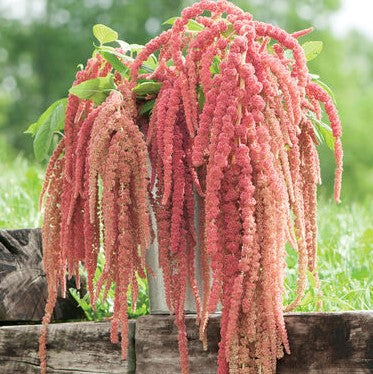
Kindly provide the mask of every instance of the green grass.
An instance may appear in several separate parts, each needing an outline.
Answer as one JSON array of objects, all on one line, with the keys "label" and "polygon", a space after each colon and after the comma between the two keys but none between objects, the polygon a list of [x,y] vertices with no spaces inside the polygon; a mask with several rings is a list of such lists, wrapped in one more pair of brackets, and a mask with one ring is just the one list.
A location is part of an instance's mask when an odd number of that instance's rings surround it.
[{"label": "green grass", "polygon": [[[90,302],[89,294],[87,292],[82,298],[76,289],[70,287],[69,291],[83,311],[84,311],[86,319],[91,321],[93,320],[98,321],[106,319],[112,316],[114,308],[115,285],[112,284],[107,294],[107,296],[104,300],[104,290],[102,289],[96,300],[96,308],[93,309]],[[132,309],[132,301],[131,290],[130,288],[127,295],[128,307],[128,314],[129,318],[137,318],[150,312],[149,308],[148,287],[147,280],[137,277],[139,289],[138,290],[138,297],[136,303],[136,307]],[[97,267],[94,279],[95,284],[98,281],[104,267],[105,258],[103,253],[99,252]],[[80,269],[81,276],[88,276],[82,265]]]},{"label": "green grass", "polygon": [[[319,235],[318,262],[319,274],[321,283],[323,311],[354,310],[364,310],[373,308],[373,263],[371,254],[373,249],[373,205],[358,203],[337,205],[332,201],[320,201],[318,212]],[[286,285],[289,293],[287,299],[289,300],[294,297],[294,287],[296,276],[296,265],[297,255],[294,250],[289,248],[287,261],[288,265]],[[312,286],[313,278],[309,273],[309,281],[310,285],[303,302],[297,311],[316,311],[315,302],[316,291]]]},{"label": "green grass", "polygon": [[32,163],[21,155],[14,155],[0,139],[0,163],[1,167],[0,180],[0,228],[32,228],[40,226],[41,220],[41,216],[38,207],[38,201],[44,172],[42,167],[36,163]]},{"label": "green grass", "polygon": [[[371,254],[373,249],[373,205],[368,203],[351,203],[346,202],[338,206],[331,201],[320,200],[318,218],[319,226],[319,269],[322,293],[323,311],[356,310],[373,309],[373,262]],[[2,171],[0,178],[0,228],[15,228],[36,227],[40,225],[41,217],[38,208],[38,201],[44,169],[35,162],[30,162],[20,155],[14,156],[0,143],[0,156]],[[296,277],[296,265],[297,255],[295,251],[289,248],[287,261],[289,266],[287,273],[286,287],[288,291],[287,301],[291,300],[294,296]],[[314,311],[316,291],[310,286],[304,300],[298,311]],[[314,279],[310,278],[311,284]],[[104,309],[108,309],[107,304]]]}]

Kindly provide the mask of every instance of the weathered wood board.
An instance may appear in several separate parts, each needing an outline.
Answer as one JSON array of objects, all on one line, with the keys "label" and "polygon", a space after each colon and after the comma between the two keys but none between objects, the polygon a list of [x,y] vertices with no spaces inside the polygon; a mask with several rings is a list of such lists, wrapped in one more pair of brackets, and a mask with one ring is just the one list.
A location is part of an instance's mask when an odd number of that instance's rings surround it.
[{"label": "weathered wood board", "polygon": [[[162,315],[152,315],[140,317],[137,321],[135,337],[136,355],[136,373],[141,374],[159,373],[166,374],[175,374],[180,373],[178,344],[177,341],[177,328],[173,321],[173,317]],[[190,365],[190,373],[206,374],[217,373],[217,359],[218,343],[220,339],[220,318],[217,314],[210,318],[207,331],[208,336],[209,348],[207,351],[203,351],[198,332],[195,315],[186,315],[186,320]]]},{"label": "weathered wood board", "polygon": [[[47,283],[42,264],[42,252],[41,233],[40,229],[23,229],[21,230],[0,230],[0,325],[2,321],[40,321],[44,315],[44,311],[47,295]],[[57,301],[52,319],[61,320],[83,318],[83,313],[68,292],[66,299],[59,297]],[[72,280],[68,282],[68,287],[75,287],[75,283]]]},{"label": "weathered wood board", "polygon": [[279,361],[278,374],[291,374],[295,373],[314,374],[362,374],[373,373],[373,312],[366,312],[313,313],[290,314],[286,316],[286,322],[291,350],[291,355],[287,355]]},{"label": "weathered wood board", "polygon": [[[110,339],[110,322],[96,322],[55,323],[49,326],[47,351],[48,359],[48,373],[59,373],[80,374],[95,373],[104,374],[135,373],[135,361],[134,342],[135,322],[130,320],[129,333],[129,349],[127,361],[121,360],[120,344],[111,344]],[[40,330],[40,325],[22,325],[18,326],[6,326],[0,327],[0,374],[33,374],[40,373],[38,354],[38,338]]]},{"label": "weathered wood board", "polygon": [[[373,312],[351,312],[349,313],[319,313],[287,314],[286,321],[292,353],[279,361],[277,374],[364,374],[373,373]],[[154,373],[173,374],[180,372],[177,339],[177,330],[171,317],[155,315],[138,318],[136,326],[136,374],[150,374]],[[194,316],[187,316],[187,333],[189,344],[190,361],[191,373],[206,374],[212,374],[217,372],[216,361],[219,337],[219,316],[215,315],[210,319],[208,332],[209,348],[207,352],[203,351],[199,341]]]},{"label": "weathered wood board", "polygon": [[[48,340],[48,373],[97,373],[105,374],[134,373],[136,364],[136,374],[176,374],[180,373],[177,339],[177,330],[170,316],[155,315],[142,317],[135,321],[130,321],[129,340],[129,353],[127,361],[121,361],[119,344],[114,345],[110,342],[109,329],[109,322],[96,323],[90,322],[79,322],[50,325]],[[348,312],[346,313],[310,313],[286,315],[286,322],[291,346],[292,354],[279,361],[277,374],[364,374],[373,373],[373,312]],[[40,326],[36,325],[0,327],[0,374],[29,373],[38,373],[40,368],[37,354]],[[209,374],[216,373],[216,359],[219,337],[219,316],[215,315],[210,318],[208,329],[209,349],[204,352],[199,340],[194,315],[187,315],[186,320],[189,346],[191,374]]]}]

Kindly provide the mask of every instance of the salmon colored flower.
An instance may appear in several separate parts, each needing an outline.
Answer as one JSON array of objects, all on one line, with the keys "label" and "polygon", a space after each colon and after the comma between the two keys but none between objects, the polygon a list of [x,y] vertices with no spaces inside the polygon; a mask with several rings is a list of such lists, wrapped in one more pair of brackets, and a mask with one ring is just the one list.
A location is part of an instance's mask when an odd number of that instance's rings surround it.
[{"label": "salmon colored flower", "polygon": [[[76,276],[78,286],[79,265],[83,263],[88,273],[87,283],[90,300],[94,306],[101,289],[105,296],[115,283],[114,310],[111,327],[111,341],[121,343],[123,358],[127,351],[127,292],[131,289],[133,307],[138,295],[137,276],[146,277],[146,251],[154,238],[158,246],[158,262],[163,274],[166,302],[177,326],[181,373],[189,374],[188,343],[185,321],[185,299],[189,287],[195,301],[200,338],[206,350],[208,316],[221,304],[221,325],[218,358],[218,373],[275,373],[277,359],[290,352],[283,312],[286,241],[298,252],[297,283],[294,300],[284,308],[291,311],[299,305],[306,290],[308,269],[317,277],[317,239],[316,204],[317,184],[321,183],[317,144],[311,118],[321,119],[323,108],[329,119],[333,135],[336,166],[334,198],[339,202],[342,170],[341,124],[332,98],[316,83],[311,82],[303,49],[297,39],[313,30],[307,29],[290,34],[278,27],[251,19],[252,15],[225,0],[202,0],[183,10],[170,29],[150,41],[134,59],[124,62],[130,69],[129,79],[115,70],[113,76],[117,86],[99,106],[70,94],[67,104],[64,135],[52,156],[47,169],[41,198],[45,213],[43,229],[43,258],[49,293],[41,335],[39,352],[42,372],[46,373],[46,349],[47,330],[59,288],[66,292],[66,274]],[[131,88],[144,80],[157,80],[161,85],[150,114],[140,115],[145,97],[136,97]],[[97,54],[76,77],[74,85],[93,78],[106,76],[114,69]],[[195,267],[197,248],[200,253],[203,295],[198,292]],[[105,256],[105,264],[97,283],[93,282],[101,245]],[[154,71],[143,73],[143,65],[154,52],[159,59]],[[293,57],[287,58],[289,49]]]}]

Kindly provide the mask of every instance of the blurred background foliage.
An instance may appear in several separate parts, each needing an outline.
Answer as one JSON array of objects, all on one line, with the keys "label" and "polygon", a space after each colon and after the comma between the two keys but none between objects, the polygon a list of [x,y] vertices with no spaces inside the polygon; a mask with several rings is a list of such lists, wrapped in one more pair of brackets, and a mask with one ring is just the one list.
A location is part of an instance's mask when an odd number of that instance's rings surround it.
[{"label": "blurred background foliage", "polygon": [[[40,214],[38,210],[38,197],[45,165],[40,165],[35,161],[32,151],[32,138],[22,132],[54,101],[65,96],[74,79],[78,64],[83,63],[90,57],[93,49],[92,25],[99,23],[106,24],[118,32],[121,38],[131,43],[144,44],[162,30],[162,21],[176,15],[193,1],[181,0],[0,0],[0,226],[9,228],[35,226],[40,225]],[[325,44],[321,55],[309,63],[309,69],[331,87],[335,95],[342,120],[344,131],[343,139],[345,156],[345,167],[342,200],[340,207],[329,201],[332,196],[334,165],[333,155],[326,147],[320,146],[323,182],[320,189],[319,234],[320,271],[325,310],[368,309],[373,307],[373,265],[370,254],[373,248],[373,145],[373,127],[371,123],[373,116],[373,41],[364,33],[352,30],[338,34],[332,31],[333,16],[339,11],[345,0],[232,0],[240,7],[253,13],[255,18],[278,25],[290,32],[314,25],[316,29],[312,34],[302,39],[302,43],[309,40],[321,40]],[[295,281],[295,264],[296,254],[290,252],[288,257],[289,271],[286,285],[291,299]],[[311,290],[299,310],[314,310]],[[103,315],[110,309],[105,303]],[[359,4],[371,2],[361,0]]]}]

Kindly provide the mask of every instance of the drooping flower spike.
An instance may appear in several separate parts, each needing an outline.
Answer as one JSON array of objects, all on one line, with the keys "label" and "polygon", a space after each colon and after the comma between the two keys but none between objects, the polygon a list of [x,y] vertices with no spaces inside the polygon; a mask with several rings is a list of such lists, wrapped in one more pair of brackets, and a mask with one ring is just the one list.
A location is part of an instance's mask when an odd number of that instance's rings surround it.
[{"label": "drooping flower spike", "polygon": [[[113,342],[117,341],[117,331],[121,327],[122,338],[122,355],[126,357],[127,341],[127,291],[131,287],[133,299],[132,303],[136,306],[136,274],[145,278],[145,252],[151,242],[151,233],[147,191],[148,187],[148,168],[146,159],[147,151],[144,139],[136,123],[137,111],[134,95],[129,88],[128,82],[110,95],[102,105],[95,107],[89,102],[77,105],[86,112],[78,115],[78,122],[69,122],[71,129],[67,131],[55,151],[48,167],[42,196],[44,203],[43,248],[44,265],[48,278],[49,294],[40,342],[40,354],[42,371],[46,372],[46,357],[45,348],[47,332],[46,326],[49,322],[59,288],[65,293],[65,275],[66,271],[75,276],[79,287],[79,265],[83,262],[88,272],[87,284],[91,302],[93,306],[102,287],[108,292],[113,281],[117,285],[111,334]],[[98,57],[87,64],[86,75],[78,72],[78,79],[94,77],[94,71],[99,76],[110,73],[106,63]],[[100,236],[103,240],[106,260],[104,270],[97,285],[93,284],[100,247]],[[66,121],[72,121],[72,107],[79,99],[71,95],[68,103]],[[71,151],[67,151],[66,144],[71,145]],[[69,170],[67,166],[72,164],[76,166]]]},{"label": "drooping flower spike", "polygon": [[[102,288],[105,295],[114,282],[116,287],[111,333],[112,341],[118,341],[118,331],[122,332],[122,354],[126,355],[127,307],[127,290],[131,290],[134,304],[137,293],[136,276],[146,277],[145,251],[150,246],[152,235],[149,214],[149,205],[154,213],[159,265],[163,272],[166,302],[178,328],[181,373],[189,373],[189,366],[184,307],[188,288],[194,297],[200,338],[205,349],[208,343],[206,332],[209,315],[221,304],[221,338],[218,356],[218,373],[275,373],[277,359],[290,352],[283,312],[297,308],[307,288],[307,270],[311,271],[317,281],[317,239],[316,200],[317,186],[321,181],[313,117],[321,121],[323,107],[331,123],[336,163],[335,199],[339,202],[342,166],[341,125],[332,98],[318,85],[310,80],[304,52],[297,39],[311,32],[312,28],[290,34],[278,27],[254,20],[252,16],[225,0],[202,0],[185,9],[169,30],[150,41],[138,54],[134,61],[125,61],[131,72],[128,79],[115,72],[114,77],[118,87],[100,106],[70,95],[66,114],[65,135],[51,159],[42,195],[45,207],[44,234],[44,261],[49,283],[49,296],[44,324],[49,322],[59,284],[64,289],[65,272],[78,276],[80,262],[88,269],[88,289],[93,305]],[[283,307],[286,241],[298,252],[298,279],[294,301]],[[160,87],[149,118],[138,115],[138,109],[145,101],[137,100],[131,89],[144,79],[159,81]],[[110,73],[112,67],[98,56],[89,61],[85,70],[78,73],[76,83]],[[93,283],[101,241],[105,257],[105,265],[97,285]],[[159,58],[154,72],[140,72],[142,66],[154,52]],[[44,373],[46,330],[43,326],[40,351]],[[196,255],[202,270],[202,286],[198,288],[195,271]],[[53,258],[58,258],[57,267],[50,265]]]}]

